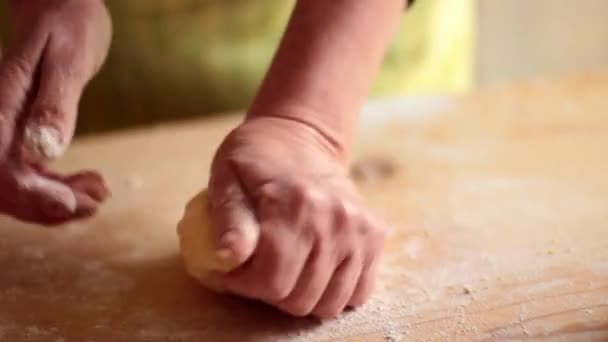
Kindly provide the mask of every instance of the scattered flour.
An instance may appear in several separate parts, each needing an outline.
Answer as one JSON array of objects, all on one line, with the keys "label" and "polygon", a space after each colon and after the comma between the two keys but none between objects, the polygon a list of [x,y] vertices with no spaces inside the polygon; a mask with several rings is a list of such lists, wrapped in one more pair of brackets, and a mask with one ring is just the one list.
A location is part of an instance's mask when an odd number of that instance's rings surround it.
[{"label": "scattered flour", "polygon": [[137,174],[133,174],[128,177],[128,178],[126,182],[129,188],[135,190],[139,190],[143,189],[144,185],[144,181],[143,177]]},{"label": "scattered flour", "polygon": [[376,295],[369,303],[358,309],[344,314],[343,316],[336,320],[326,322],[317,328],[304,330],[290,334],[283,339],[279,339],[279,341],[308,341],[313,340],[317,341],[334,340],[338,340],[353,336],[379,335],[384,337],[385,341],[402,341],[407,334],[407,324],[404,324],[397,318],[412,314],[407,304],[403,303],[404,299],[399,296],[395,293],[384,293]]}]

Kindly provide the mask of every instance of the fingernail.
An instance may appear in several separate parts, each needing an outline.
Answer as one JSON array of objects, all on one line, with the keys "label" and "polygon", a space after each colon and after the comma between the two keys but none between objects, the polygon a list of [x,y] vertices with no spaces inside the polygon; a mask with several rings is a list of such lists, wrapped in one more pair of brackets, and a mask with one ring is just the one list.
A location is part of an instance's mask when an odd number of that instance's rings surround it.
[{"label": "fingernail", "polygon": [[229,248],[222,248],[216,251],[216,257],[221,260],[228,260],[232,258],[234,254]]},{"label": "fingernail", "polygon": [[234,255],[233,251],[227,248],[223,248],[215,251],[212,269],[224,273],[229,272],[233,270],[238,265]]},{"label": "fingernail", "polygon": [[60,132],[57,128],[50,126],[41,126],[34,124],[27,127],[25,131],[25,143],[27,148],[30,152],[34,153],[36,158],[47,160],[55,160],[62,156],[65,151],[65,147],[62,141]]},{"label": "fingernail", "polygon": [[229,232],[224,233],[221,237],[219,241],[219,247],[218,252],[222,250],[226,250],[231,251],[230,247],[234,246],[234,244],[238,241],[239,237],[239,234],[233,231],[229,231]]},{"label": "fingernail", "polygon": [[42,209],[45,215],[50,218],[66,218],[72,215],[76,210],[76,206],[71,203],[63,203],[57,200],[52,200],[42,205]]},{"label": "fingernail", "polygon": [[71,213],[71,212],[70,208],[69,208],[63,204],[58,202],[51,202],[44,205],[43,209],[46,215],[52,217],[62,217],[66,216]]}]

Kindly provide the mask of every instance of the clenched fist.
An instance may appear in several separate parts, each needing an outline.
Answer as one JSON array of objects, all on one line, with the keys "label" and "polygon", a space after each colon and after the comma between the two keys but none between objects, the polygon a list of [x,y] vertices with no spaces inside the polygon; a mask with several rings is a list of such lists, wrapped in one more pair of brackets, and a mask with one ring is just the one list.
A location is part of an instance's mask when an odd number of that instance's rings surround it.
[{"label": "clenched fist", "polygon": [[[347,176],[347,167],[333,153],[328,141],[318,131],[298,121],[281,118],[261,117],[248,120],[230,134],[219,149],[213,164],[209,187],[210,211],[215,233],[216,249],[230,252],[242,264],[239,268],[221,277],[223,287],[236,294],[268,303],[292,315],[303,316],[311,314],[323,318],[335,317],[348,306],[358,306],[367,300],[372,290],[384,239],[383,225],[369,212]],[[245,238],[241,228],[253,222],[259,225],[260,236],[256,244]]]}]

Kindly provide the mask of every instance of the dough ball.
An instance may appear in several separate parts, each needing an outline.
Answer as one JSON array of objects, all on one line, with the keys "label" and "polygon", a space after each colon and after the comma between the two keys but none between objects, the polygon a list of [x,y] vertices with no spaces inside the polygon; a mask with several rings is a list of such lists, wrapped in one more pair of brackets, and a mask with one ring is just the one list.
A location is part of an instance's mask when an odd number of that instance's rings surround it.
[{"label": "dough ball", "polygon": [[212,271],[225,273],[235,269],[238,265],[228,256],[216,252],[214,247],[208,205],[207,190],[205,189],[193,198],[187,205],[183,216],[178,225],[178,233],[179,237],[181,254],[187,273],[196,279],[204,286],[216,292],[223,292],[218,280],[210,274]]}]

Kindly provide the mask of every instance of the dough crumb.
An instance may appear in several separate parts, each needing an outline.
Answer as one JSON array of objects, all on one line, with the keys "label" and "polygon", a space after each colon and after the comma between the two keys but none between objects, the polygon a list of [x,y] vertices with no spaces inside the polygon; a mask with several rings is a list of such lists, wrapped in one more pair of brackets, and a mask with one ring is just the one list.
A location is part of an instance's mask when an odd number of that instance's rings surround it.
[{"label": "dough crumb", "polygon": [[136,174],[132,174],[127,180],[127,183],[130,189],[137,190],[141,190],[144,186],[144,181],[142,177]]}]

